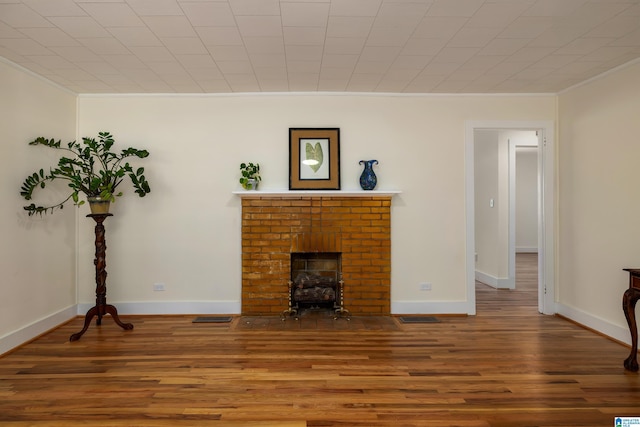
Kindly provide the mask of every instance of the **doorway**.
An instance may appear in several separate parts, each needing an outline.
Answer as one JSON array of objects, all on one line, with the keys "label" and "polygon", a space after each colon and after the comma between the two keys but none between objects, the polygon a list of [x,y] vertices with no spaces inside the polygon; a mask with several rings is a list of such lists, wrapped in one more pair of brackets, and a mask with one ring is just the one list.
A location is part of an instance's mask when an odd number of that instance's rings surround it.
[{"label": "doorway", "polygon": [[[517,131],[515,138],[509,140],[509,214],[510,224],[509,255],[510,275],[513,279],[516,288],[529,287],[531,280],[526,279],[538,278],[538,239],[540,222],[539,218],[540,212],[538,208],[538,188],[540,184],[538,165],[538,154],[540,142],[540,131]],[[525,295],[531,295],[538,304],[539,312],[544,303],[539,292],[526,292]],[[524,289],[518,289],[519,293]]]},{"label": "doorway", "polygon": [[[515,286],[516,263],[515,180],[516,138],[512,138],[513,143],[494,144],[495,156],[486,167],[492,168],[491,161],[497,170],[489,179],[492,183],[487,187],[493,189],[495,196],[490,192],[479,191],[476,201],[475,151],[483,135],[492,133],[510,135],[522,131],[533,132],[537,137],[537,218],[538,272],[538,311],[545,314],[555,314],[555,300],[553,274],[554,269],[553,232],[554,214],[553,167],[554,163],[553,148],[553,122],[495,122],[467,122],[466,127],[466,179],[467,243],[467,297],[469,314],[476,314],[475,282],[476,278],[476,210],[502,208],[501,212],[494,210],[490,215],[493,229],[488,231],[493,234],[495,250],[503,255],[483,264],[495,272],[496,287],[511,288]],[[501,149],[503,160],[496,160]],[[483,242],[481,237],[478,244],[486,244],[487,239]],[[478,182],[479,186],[485,186],[486,183]],[[488,254],[486,246],[483,250]]]}]

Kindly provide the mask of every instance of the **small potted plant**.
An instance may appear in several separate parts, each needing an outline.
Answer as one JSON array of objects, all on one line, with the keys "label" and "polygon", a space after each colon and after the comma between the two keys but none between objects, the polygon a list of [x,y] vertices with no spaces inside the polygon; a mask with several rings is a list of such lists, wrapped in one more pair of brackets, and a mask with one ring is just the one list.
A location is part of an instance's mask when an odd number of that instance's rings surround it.
[{"label": "small potted plant", "polygon": [[241,176],[242,175],[239,181],[243,188],[247,190],[257,190],[258,185],[261,180],[260,171],[260,167],[259,163],[254,163],[240,163]]},{"label": "small potted plant", "polygon": [[[76,206],[84,205],[85,201],[80,199],[80,193],[84,194],[88,200],[93,213],[108,213],[109,204],[123,193],[115,190],[127,175],[138,194],[142,198],[151,191],[149,184],[144,175],[144,168],[140,167],[136,170],[127,162],[123,163],[123,160],[130,157],[145,158],[149,156],[149,151],[132,148],[127,148],[118,153],[110,151],[115,141],[109,132],[99,132],[98,139],[84,137],[81,143],[74,141],[70,142],[65,146],[58,140],[39,137],[29,143],[29,145],[40,145],[69,152],[72,156],[60,158],[56,168],[50,168],[49,173],[42,169],[28,176],[22,185],[20,193],[26,200],[31,200],[35,189],[40,188],[45,188],[47,183],[59,179],[68,181],[71,192],[62,202],[49,206],[38,206],[34,203],[23,207],[30,215],[52,212],[56,209],[62,209],[67,201],[71,199]],[[99,210],[94,211],[94,207]]]}]

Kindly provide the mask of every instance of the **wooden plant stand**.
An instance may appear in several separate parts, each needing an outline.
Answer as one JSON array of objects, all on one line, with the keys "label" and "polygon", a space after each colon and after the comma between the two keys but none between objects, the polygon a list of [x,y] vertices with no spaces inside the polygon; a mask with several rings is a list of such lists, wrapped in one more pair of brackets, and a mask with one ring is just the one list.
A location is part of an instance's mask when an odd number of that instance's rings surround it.
[{"label": "wooden plant stand", "polygon": [[134,326],[130,323],[123,323],[119,318],[117,310],[114,306],[106,304],[106,279],[107,275],[106,268],[106,253],[105,230],[103,223],[106,218],[113,215],[106,212],[106,214],[90,214],[86,216],[92,218],[96,221],[95,232],[95,258],[94,262],[96,269],[96,305],[87,311],[85,318],[84,325],[82,330],[70,336],[70,341],[77,341],[87,330],[94,316],[97,316],[96,325],[100,326],[103,315],[110,314],[116,323],[125,330],[132,330]]}]

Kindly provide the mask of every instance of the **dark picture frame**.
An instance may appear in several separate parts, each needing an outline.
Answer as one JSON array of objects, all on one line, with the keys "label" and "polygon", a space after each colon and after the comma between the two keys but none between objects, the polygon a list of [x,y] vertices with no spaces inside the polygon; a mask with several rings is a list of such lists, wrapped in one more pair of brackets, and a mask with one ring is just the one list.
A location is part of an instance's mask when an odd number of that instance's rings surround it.
[{"label": "dark picture frame", "polygon": [[289,128],[289,190],[340,190],[340,128]]}]

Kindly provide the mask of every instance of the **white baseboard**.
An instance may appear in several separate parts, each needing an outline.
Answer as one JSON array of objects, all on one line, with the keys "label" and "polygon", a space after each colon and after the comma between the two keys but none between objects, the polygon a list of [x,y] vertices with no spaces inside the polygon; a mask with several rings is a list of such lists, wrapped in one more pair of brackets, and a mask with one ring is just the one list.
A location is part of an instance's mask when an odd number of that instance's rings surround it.
[{"label": "white baseboard", "polygon": [[475,307],[470,308],[468,302],[464,301],[459,302],[457,301],[391,301],[391,311],[393,315],[400,314],[461,314],[466,315],[471,313],[475,313]]},{"label": "white baseboard", "polygon": [[515,289],[515,281],[509,278],[500,278],[475,270],[475,279],[481,282],[497,289]]},{"label": "white baseboard", "polygon": [[0,338],[0,355],[1,355],[21,345],[50,330],[68,321],[77,315],[77,306],[73,305],[34,322],[8,334]]},{"label": "white baseboard", "polygon": [[631,337],[628,327],[616,325],[597,317],[572,307],[564,305],[560,303],[556,303],[557,314],[561,315],[575,322],[628,345],[631,345]]},{"label": "white baseboard", "polygon": [[[130,315],[161,315],[165,314],[170,315],[209,314],[241,314],[241,301],[178,301],[176,302],[108,302],[115,306],[119,314]],[[83,315],[95,304],[91,303],[83,303],[78,305],[76,314]]]}]

